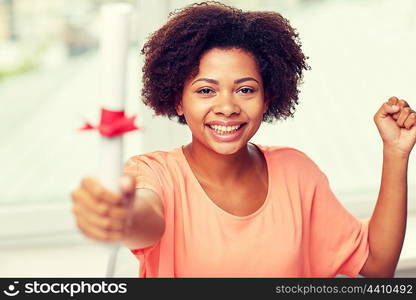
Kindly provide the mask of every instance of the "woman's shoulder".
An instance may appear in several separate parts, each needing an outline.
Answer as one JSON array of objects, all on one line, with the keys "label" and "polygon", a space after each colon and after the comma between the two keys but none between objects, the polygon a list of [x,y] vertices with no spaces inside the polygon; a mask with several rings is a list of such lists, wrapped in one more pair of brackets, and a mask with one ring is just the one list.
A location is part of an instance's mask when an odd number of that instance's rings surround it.
[{"label": "woman's shoulder", "polygon": [[302,160],[311,160],[305,153],[298,149],[292,147],[284,146],[273,146],[257,145],[268,158],[280,158],[284,157],[285,159]]},{"label": "woman's shoulder", "polygon": [[169,164],[173,162],[177,162],[180,158],[180,153],[181,149],[179,148],[175,148],[175,149],[168,151],[158,150],[136,155],[131,156],[127,161],[127,163],[129,162],[138,163],[142,163],[146,164],[150,166],[155,165],[165,165]]},{"label": "woman's shoulder", "polygon": [[302,151],[298,149],[292,147],[284,146],[271,146],[257,145],[262,151],[269,162],[274,165],[277,165],[281,168],[287,169],[293,171],[308,172],[315,171],[320,172],[320,170],[316,163],[306,154]]}]

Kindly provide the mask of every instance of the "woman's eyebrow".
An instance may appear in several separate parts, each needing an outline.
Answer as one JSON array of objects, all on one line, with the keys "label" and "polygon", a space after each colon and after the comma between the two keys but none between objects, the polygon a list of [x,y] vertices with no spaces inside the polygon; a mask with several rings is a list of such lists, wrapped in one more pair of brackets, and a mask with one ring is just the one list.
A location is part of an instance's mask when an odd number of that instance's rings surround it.
[{"label": "woman's eyebrow", "polygon": [[254,81],[258,83],[259,84],[258,80],[254,79],[256,78],[248,77],[243,77],[245,78],[241,78],[234,81],[234,84],[238,84],[246,81]]},{"label": "woman's eyebrow", "polygon": [[[241,78],[234,81],[234,84],[239,84],[246,81],[254,81],[258,83],[259,84],[258,80],[254,79],[256,78],[248,77],[243,77],[245,78]],[[219,85],[219,82],[216,80],[208,78],[200,78],[196,80],[190,85],[192,85],[199,81],[205,81],[214,84]]]},{"label": "woman's eyebrow", "polygon": [[206,78],[200,78],[196,80],[190,85],[192,85],[199,81],[204,81],[214,84],[219,85],[219,82],[217,80]]}]

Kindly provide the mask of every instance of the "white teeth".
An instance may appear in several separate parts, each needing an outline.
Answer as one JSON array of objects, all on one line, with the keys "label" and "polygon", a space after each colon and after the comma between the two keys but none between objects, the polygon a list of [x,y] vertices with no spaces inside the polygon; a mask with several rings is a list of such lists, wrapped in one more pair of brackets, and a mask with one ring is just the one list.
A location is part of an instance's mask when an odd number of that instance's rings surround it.
[{"label": "white teeth", "polygon": [[236,130],[240,128],[241,125],[230,126],[214,125],[210,125],[211,128],[218,132],[223,133],[228,133]]}]

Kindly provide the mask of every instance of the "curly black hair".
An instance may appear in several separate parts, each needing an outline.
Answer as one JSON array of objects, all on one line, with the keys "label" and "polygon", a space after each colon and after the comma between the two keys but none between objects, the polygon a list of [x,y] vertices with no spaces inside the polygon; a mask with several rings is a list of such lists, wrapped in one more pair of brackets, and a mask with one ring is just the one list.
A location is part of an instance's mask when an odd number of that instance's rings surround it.
[{"label": "curly black hair", "polygon": [[289,21],[276,12],[247,12],[216,2],[205,2],[192,4],[170,13],[168,22],[162,27],[151,35],[141,51],[145,58],[143,69],[143,87],[142,92],[143,102],[154,110],[156,114],[178,119],[179,123],[186,123],[185,118],[178,115],[175,109],[181,98],[185,81],[198,74],[199,62],[202,55],[212,48],[239,48],[249,52],[255,57],[264,83],[265,98],[268,102],[268,109],[263,117],[263,121],[268,122],[293,116],[298,100],[298,85],[303,79],[303,70],[311,69],[306,62],[307,57],[301,52],[301,43],[295,29],[290,26]]}]

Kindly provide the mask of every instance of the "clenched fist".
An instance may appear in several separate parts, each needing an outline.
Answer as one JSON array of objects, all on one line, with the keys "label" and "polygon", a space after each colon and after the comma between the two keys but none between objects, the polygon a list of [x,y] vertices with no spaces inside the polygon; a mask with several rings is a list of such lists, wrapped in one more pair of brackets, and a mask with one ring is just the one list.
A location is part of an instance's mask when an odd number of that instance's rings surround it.
[{"label": "clenched fist", "polygon": [[391,97],[387,102],[382,105],[375,115],[374,119],[385,147],[392,151],[405,155],[409,155],[416,141],[416,113],[412,110],[407,102],[403,100],[400,100],[396,97]]}]

